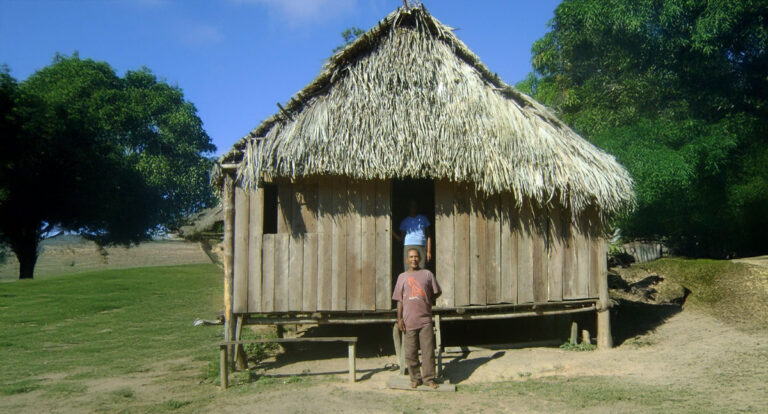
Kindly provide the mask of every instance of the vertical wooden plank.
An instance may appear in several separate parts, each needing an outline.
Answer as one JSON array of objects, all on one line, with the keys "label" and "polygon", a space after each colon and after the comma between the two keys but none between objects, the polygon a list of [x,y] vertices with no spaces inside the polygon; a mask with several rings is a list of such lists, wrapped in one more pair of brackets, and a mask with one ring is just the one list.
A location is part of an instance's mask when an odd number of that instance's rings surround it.
[{"label": "vertical wooden plank", "polygon": [[435,184],[435,233],[436,247],[435,251],[436,265],[436,277],[443,293],[437,300],[437,307],[446,308],[454,308],[454,197],[455,185],[447,180],[437,180]]},{"label": "vertical wooden plank", "polygon": [[500,217],[500,197],[498,194],[490,196],[486,199],[485,209],[486,225],[486,271],[486,303],[491,304],[500,303],[500,280],[501,276],[500,265],[500,226],[501,222]]},{"label": "vertical wooden plank", "polygon": [[486,271],[487,263],[485,202],[484,195],[477,193],[473,190],[470,200],[471,206],[469,239],[470,237],[470,303],[474,305],[485,305],[487,300],[486,295]]},{"label": "vertical wooden plank", "polygon": [[347,248],[346,252],[347,262],[347,310],[361,310],[361,278],[362,268],[361,241],[362,237],[361,196],[361,181],[350,181],[347,187],[348,195],[349,209],[347,217]]},{"label": "vertical wooden plank", "polygon": [[548,301],[548,277],[547,266],[548,262],[546,248],[546,239],[548,220],[542,209],[536,208],[534,215],[533,250],[532,260],[533,276],[534,302],[539,303]]},{"label": "vertical wooden plank", "polygon": [[275,275],[274,273],[275,282],[274,303],[275,311],[281,312],[290,311],[289,294],[290,285],[289,281],[290,259],[290,234],[286,233],[278,233],[275,237]]},{"label": "vertical wooden plank", "polygon": [[[590,251],[589,270],[588,295],[591,298],[598,298],[599,294],[600,274],[600,260],[606,260],[605,256],[601,256],[602,240],[595,228],[590,228],[587,234],[587,242]],[[596,226],[597,218],[595,214],[592,226]]]},{"label": "vertical wooden plank", "polygon": [[578,273],[577,274],[576,294],[578,298],[587,298],[589,294],[590,264],[590,257],[591,255],[589,239],[586,233],[580,230],[577,232],[576,243],[576,249],[577,253],[576,257]]},{"label": "vertical wooden plank", "polygon": [[469,238],[470,228],[470,216],[469,189],[467,185],[457,185],[455,198],[456,202],[456,210],[454,220],[454,252],[455,256],[454,265],[454,296],[455,306],[466,306],[470,304],[470,242]]},{"label": "vertical wooden plank", "polygon": [[349,209],[347,191],[347,181],[342,178],[334,178],[333,183],[333,203],[332,248],[333,252],[332,257],[332,297],[331,310],[346,310],[347,306],[347,257],[346,253],[347,245],[346,237],[347,227],[347,218]]},{"label": "vertical wooden plank", "polygon": [[534,301],[533,282],[533,266],[534,224],[530,204],[526,201],[522,206],[520,210],[520,229],[518,243],[518,303],[530,303]]},{"label": "vertical wooden plank", "polygon": [[303,307],[303,282],[302,278],[303,268],[303,236],[306,232],[306,226],[302,216],[302,206],[304,203],[303,194],[305,185],[302,183],[295,183],[291,185],[291,214],[289,222],[290,228],[289,253],[288,282],[288,302],[289,310],[294,311],[300,311]]},{"label": "vertical wooden plank", "polygon": [[518,247],[518,234],[519,220],[512,193],[506,192],[501,195],[502,222],[501,227],[501,301],[505,303],[517,303],[517,279]]},{"label": "vertical wooden plank", "polygon": [[304,193],[305,183],[291,183],[290,217],[289,221],[290,231],[292,235],[303,234],[307,232],[307,231],[302,212],[304,201]]},{"label": "vertical wooden plank", "polygon": [[263,251],[262,256],[262,312],[274,312],[275,278],[275,234],[266,234],[263,236],[262,251]]},{"label": "vertical wooden plank", "polygon": [[317,287],[318,275],[318,233],[307,233],[303,239],[303,268],[302,272],[303,290],[302,310],[310,312],[317,310],[318,286]]},{"label": "vertical wooden plank", "polygon": [[331,179],[327,177],[321,177],[318,183],[318,220],[317,224],[318,230],[317,263],[318,263],[317,288],[317,310],[332,310],[332,268],[333,246],[333,185]]},{"label": "vertical wooden plank", "polygon": [[375,258],[376,276],[376,309],[389,309],[392,307],[391,302],[392,291],[391,258],[392,244],[391,221],[390,180],[381,180],[376,182],[375,186],[376,196],[375,205],[376,253]]},{"label": "vertical wooden plank", "polygon": [[248,275],[248,243],[249,239],[248,234],[249,229],[250,205],[250,201],[249,192],[240,186],[235,186],[234,250],[233,303],[233,313],[243,313],[247,312]]},{"label": "vertical wooden plank", "polygon": [[316,233],[318,226],[318,211],[318,184],[316,180],[312,180],[303,184],[301,188],[301,193],[299,198],[301,201],[299,209],[301,220],[304,225],[304,233]]},{"label": "vertical wooden plank", "polygon": [[366,310],[376,310],[376,269],[375,265],[376,255],[376,194],[374,181],[365,181],[361,183],[361,251],[361,309]]},{"label": "vertical wooden plank", "polygon": [[597,262],[598,284],[598,296],[602,295],[600,291],[603,284],[606,283],[607,278],[608,262],[607,264],[608,245],[608,241],[603,237],[597,237],[598,249]]},{"label": "vertical wooden plank", "polygon": [[303,307],[303,282],[302,278],[303,270],[303,235],[292,235],[289,240],[288,281],[288,305],[290,311],[300,311]]},{"label": "vertical wooden plank", "polygon": [[285,182],[280,182],[278,185],[277,197],[278,195],[277,232],[280,233],[289,233],[291,230],[291,220],[293,213],[293,200],[294,196],[291,183]]},{"label": "vertical wooden plank", "polygon": [[563,240],[565,241],[564,262],[564,268],[563,299],[574,299],[578,297],[576,293],[577,287],[577,277],[578,273],[576,257],[576,248],[575,229],[573,225],[572,215],[571,211],[565,210],[563,220]]},{"label": "vertical wooden plank", "polygon": [[252,190],[250,198],[249,237],[249,242],[248,257],[249,261],[248,270],[248,313],[261,312],[262,266],[262,249],[264,198],[264,189],[260,187]]},{"label": "vertical wooden plank", "polygon": [[563,229],[565,224],[563,217],[564,212],[562,206],[556,206],[550,209],[550,217],[551,223],[549,231],[548,248],[548,279],[549,283],[548,298],[549,301],[561,301],[563,297],[564,264],[566,244],[564,238]]},{"label": "vertical wooden plank", "polygon": [[593,298],[597,298],[599,294],[599,256],[600,252],[599,239],[595,238],[588,238],[587,240],[590,252],[589,265],[588,297]]}]

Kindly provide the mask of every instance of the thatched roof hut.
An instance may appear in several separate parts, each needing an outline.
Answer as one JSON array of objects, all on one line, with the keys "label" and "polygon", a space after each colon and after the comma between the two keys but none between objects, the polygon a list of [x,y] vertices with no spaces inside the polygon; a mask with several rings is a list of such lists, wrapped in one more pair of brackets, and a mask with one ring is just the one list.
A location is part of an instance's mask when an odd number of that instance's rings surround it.
[{"label": "thatched roof hut", "polygon": [[394,320],[391,298],[392,281],[403,266],[391,230],[399,221],[399,207],[412,195],[419,196],[434,227],[435,257],[432,267],[444,291],[435,309],[447,320],[541,315],[598,310],[603,345],[610,341],[605,259],[606,244],[601,234],[603,220],[633,205],[632,179],[613,158],[580,137],[544,107],[499,79],[446,27],[422,8],[400,8],[329,59],[318,77],[222,156],[214,181],[223,189],[225,228],[225,302],[228,316],[260,314],[252,323],[323,323],[378,322]]},{"label": "thatched roof hut", "polygon": [[221,158],[222,163],[239,162],[238,177],[247,185],[255,185],[261,175],[293,178],[311,175],[340,175],[360,179],[419,177],[474,183],[479,190],[490,194],[511,191],[517,200],[532,199],[545,204],[556,198],[577,214],[593,203],[603,215],[611,215],[633,204],[632,178],[612,157],[596,148],[555,117],[548,109],[501,80],[446,26],[421,7],[408,10],[401,8],[390,14],[369,31],[329,58],[318,77],[289,100],[282,110],[265,120]]}]

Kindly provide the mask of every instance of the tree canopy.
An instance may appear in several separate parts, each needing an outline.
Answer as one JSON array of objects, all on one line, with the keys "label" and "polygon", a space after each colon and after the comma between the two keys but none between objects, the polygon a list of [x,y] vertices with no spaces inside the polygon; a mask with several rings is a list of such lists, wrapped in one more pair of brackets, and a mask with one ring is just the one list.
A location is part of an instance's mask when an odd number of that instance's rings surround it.
[{"label": "tree canopy", "polygon": [[5,69],[0,74],[0,125],[3,137],[0,143],[0,242],[7,244],[20,261],[20,277],[32,277],[39,240],[53,228],[77,232],[104,244],[131,244],[148,238],[162,227],[174,226],[186,215],[216,201],[207,182],[212,160],[208,157],[215,149],[204,129],[193,104],[185,100],[181,90],[157,79],[148,69],[129,71],[121,78],[107,63],[74,57],[56,56],[52,64],[38,71],[22,82],[16,82]]},{"label": "tree canopy", "polygon": [[681,0],[566,0],[557,8],[548,33],[532,46],[534,71],[517,87],[554,109],[580,134],[614,155],[629,170],[636,182],[637,210],[617,223],[629,237],[665,237],[680,254],[717,257],[760,253],[768,250],[765,240],[768,228],[768,129],[768,0],[749,0],[733,2]]}]

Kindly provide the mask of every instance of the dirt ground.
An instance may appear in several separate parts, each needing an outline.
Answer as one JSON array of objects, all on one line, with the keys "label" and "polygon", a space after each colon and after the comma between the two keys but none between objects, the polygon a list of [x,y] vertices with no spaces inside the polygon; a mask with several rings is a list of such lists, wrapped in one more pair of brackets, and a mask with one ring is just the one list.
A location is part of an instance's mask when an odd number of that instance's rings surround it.
[{"label": "dirt ground", "polygon": [[[558,348],[536,348],[474,351],[468,354],[448,355],[444,371],[446,379],[458,385],[457,393],[432,393],[388,390],[385,383],[390,376],[397,375],[394,355],[366,356],[358,359],[358,383],[346,383],[347,360],[342,345],[329,345],[311,356],[295,348],[268,360],[255,369],[256,374],[267,374],[270,381],[259,380],[252,384],[236,384],[244,376],[232,375],[233,387],[223,393],[209,382],[201,382],[200,374],[206,362],[180,359],[147,366],[146,370],[117,377],[88,380],[84,390],[62,394],[62,398],[42,398],[34,392],[2,397],[0,408],[35,407],[38,412],[144,412],[157,411],[238,413],[247,412],[409,412],[424,410],[428,412],[548,412],[557,411],[598,412],[635,411],[644,407],[631,405],[632,393],[656,392],[668,387],[694,399],[704,398],[704,412],[768,412],[768,335],[741,332],[723,324],[711,317],[694,311],[683,311],[672,316],[654,331],[628,340],[612,350],[584,352],[565,351]],[[528,386],[517,392],[507,386],[497,393],[487,393],[497,384],[545,384],[550,379],[560,382],[587,381],[591,378],[606,378],[609,382],[628,384],[630,405],[610,404],[569,408],[558,396],[532,391]],[[680,412],[680,405],[674,405],[673,412]],[[692,405],[690,412],[703,412]]]}]

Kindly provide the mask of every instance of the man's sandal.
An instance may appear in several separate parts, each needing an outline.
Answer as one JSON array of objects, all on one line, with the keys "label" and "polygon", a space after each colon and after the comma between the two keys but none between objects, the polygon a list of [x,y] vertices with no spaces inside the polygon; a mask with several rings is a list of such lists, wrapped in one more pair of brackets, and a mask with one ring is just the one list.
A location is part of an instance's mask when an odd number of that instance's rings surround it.
[{"label": "man's sandal", "polygon": [[425,383],[425,385],[433,389],[435,389],[439,388],[439,384],[433,381],[429,381]]},{"label": "man's sandal", "polygon": [[422,381],[420,380],[416,381],[411,381],[410,386],[411,384],[411,388],[416,389],[418,386],[422,385]]}]

